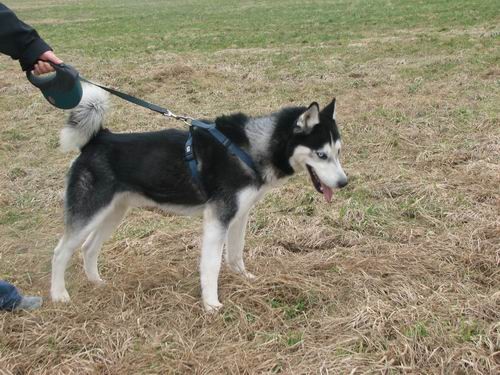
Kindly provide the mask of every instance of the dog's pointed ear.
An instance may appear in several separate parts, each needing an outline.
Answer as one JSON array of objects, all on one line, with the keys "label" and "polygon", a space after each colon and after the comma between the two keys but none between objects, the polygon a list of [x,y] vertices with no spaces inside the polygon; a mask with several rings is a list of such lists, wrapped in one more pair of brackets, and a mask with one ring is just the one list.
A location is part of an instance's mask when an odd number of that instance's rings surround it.
[{"label": "dog's pointed ear", "polygon": [[334,97],[333,99],[330,104],[329,104],[323,109],[322,114],[326,117],[334,120],[335,122],[336,120],[336,100]]},{"label": "dog's pointed ear", "polygon": [[304,113],[301,114],[294,129],[294,134],[309,134],[312,130],[315,125],[319,124],[320,121],[319,116],[319,106],[317,102],[313,102]]}]

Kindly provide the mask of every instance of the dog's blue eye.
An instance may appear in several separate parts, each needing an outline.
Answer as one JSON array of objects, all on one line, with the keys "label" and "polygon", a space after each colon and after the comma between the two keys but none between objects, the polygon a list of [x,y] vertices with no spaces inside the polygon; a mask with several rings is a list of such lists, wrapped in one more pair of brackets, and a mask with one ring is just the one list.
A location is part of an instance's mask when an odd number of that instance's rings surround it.
[{"label": "dog's blue eye", "polygon": [[323,152],[319,151],[316,151],[317,156],[321,159],[323,160],[327,159],[327,154]]}]

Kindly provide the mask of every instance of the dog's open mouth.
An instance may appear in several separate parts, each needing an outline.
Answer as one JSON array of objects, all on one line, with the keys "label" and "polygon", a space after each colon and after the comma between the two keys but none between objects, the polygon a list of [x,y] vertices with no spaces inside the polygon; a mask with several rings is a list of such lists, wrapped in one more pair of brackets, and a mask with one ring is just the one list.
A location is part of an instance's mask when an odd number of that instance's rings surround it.
[{"label": "dog's open mouth", "polygon": [[325,199],[328,203],[330,203],[332,198],[333,192],[331,188],[322,183],[313,168],[308,165],[306,165],[312,181],[315,188],[318,192],[323,194]]}]

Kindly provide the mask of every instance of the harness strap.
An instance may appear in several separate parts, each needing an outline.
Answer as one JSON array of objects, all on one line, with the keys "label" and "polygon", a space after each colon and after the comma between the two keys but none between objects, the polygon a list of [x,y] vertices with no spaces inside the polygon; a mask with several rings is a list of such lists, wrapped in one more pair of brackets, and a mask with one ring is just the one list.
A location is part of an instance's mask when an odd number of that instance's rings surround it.
[{"label": "harness strap", "polygon": [[196,158],[194,154],[193,146],[192,127],[189,127],[189,133],[188,138],[185,144],[185,153],[184,158],[188,165],[191,175],[192,179],[198,187],[201,193],[207,198],[207,195],[203,185],[201,179],[198,169],[198,164]]},{"label": "harness strap", "polygon": [[198,127],[206,130],[234,156],[238,157],[241,161],[256,173],[257,173],[256,167],[250,155],[240,148],[235,144],[221,132],[216,128],[215,124],[207,124],[198,120],[191,120],[191,126]]},{"label": "harness strap", "polygon": [[193,129],[197,127],[206,130],[221,144],[234,156],[238,157],[243,163],[253,170],[256,175],[258,175],[258,173],[254,163],[250,155],[240,148],[216,128],[215,124],[208,124],[198,120],[193,120],[192,119],[188,138],[185,144],[185,158],[191,173],[193,179],[199,187],[201,192],[206,196],[206,195],[198,169],[198,165],[193,148]]}]

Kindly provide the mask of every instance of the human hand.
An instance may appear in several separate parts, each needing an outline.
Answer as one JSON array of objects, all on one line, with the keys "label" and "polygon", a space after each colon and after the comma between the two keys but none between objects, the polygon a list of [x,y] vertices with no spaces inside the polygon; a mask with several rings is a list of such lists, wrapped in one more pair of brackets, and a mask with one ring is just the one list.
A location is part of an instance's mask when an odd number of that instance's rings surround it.
[{"label": "human hand", "polygon": [[39,75],[48,73],[54,71],[54,69],[49,63],[39,60],[44,60],[52,62],[56,64],[59,64],[63,62],[63,61],[58,58],[53,52],[49,50],[40,55],[37,62],[34,66],[34,67],[33,71],[35,75]]}]

